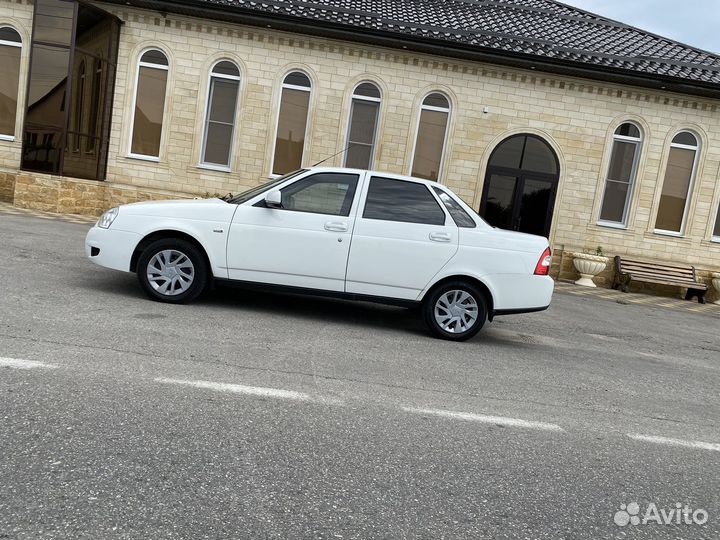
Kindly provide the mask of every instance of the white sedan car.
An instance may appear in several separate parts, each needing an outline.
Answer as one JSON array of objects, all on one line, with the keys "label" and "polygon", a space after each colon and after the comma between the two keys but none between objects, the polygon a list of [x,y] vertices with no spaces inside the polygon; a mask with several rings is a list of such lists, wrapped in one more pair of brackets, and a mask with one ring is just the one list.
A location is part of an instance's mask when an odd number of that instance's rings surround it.
[{"label": "white sedan car", "polygon": [[212,280],[225,280],[301,292],[403,305],[420,305],[423,318],[434,335],[451,340],[465,340],[476,334],[493,316],[545,310],[550,304],[555,282],[548,276],[552,255],[546,238],[492,228],[444,185],[415,178],[355,169],[313,168],[294,172],[228,199],[162,201],[124,205],[107,211],[86,236],[86,255],[99,266],[136,273],[143,288],[152,299],[177,304],[195,299]]}]

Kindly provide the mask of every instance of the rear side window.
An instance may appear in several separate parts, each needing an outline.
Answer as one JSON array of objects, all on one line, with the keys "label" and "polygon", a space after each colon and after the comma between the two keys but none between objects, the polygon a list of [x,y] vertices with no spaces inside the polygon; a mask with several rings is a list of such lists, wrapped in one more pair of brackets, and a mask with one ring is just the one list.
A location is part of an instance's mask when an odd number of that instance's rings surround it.
[{"label": "rear side window", "polygon": [[445,225],[445,214],[426,186],[419,183],[377,177],[373,177],[370,182],[363,214],[363,218],[381,220],[434,225]]},{"label": "rear side window", "polygon": [[300,180],[281,190],[283,209],[293,211],[342,216],[349,216],[359,179],[358,175],[338,173],[319,173]]},{"label": "rear side window", "polygon": [[461,228],[475,228],[476,224],[469,214],[465,211],[459,203],[444,191],[436,187],[432,187],[443,203],[458,227]]}]

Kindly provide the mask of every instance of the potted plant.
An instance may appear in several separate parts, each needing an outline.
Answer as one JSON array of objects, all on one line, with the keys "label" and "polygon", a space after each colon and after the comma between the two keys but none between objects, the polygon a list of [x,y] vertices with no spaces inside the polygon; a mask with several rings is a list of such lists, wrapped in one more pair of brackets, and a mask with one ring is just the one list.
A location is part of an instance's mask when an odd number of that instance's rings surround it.
[{"label": "potted plant", "polygon": [[590,287],[597,287],[592,279],[605,269],[609,259],[603,255],[603,250],[601,246],[597,246],[595,254],[580,252],[573,253],[573,263],[575,268],[580,274],[581,278],[574,283],[578,285]]},{"label": "potted plant", "polygon": [[[719,294],[720,292],[720,273],[712,273],[711,278],[712,276],[712,284],[715,289]],[[720,298],[713,303],[719,305],[720,305]]]}]

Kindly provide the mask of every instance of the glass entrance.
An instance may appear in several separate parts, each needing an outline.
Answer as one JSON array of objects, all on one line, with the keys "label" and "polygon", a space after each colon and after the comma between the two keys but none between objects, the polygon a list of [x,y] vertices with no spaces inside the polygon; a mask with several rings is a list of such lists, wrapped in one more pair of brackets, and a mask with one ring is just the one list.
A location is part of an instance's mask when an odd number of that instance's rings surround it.
[{"label": "glass entrance", "polygon": [[550,231],[559,175],[559,169],[557,159],[551,148],[541,138],[530,135],[519,135],[506,140],[498,146],[491,157],[488,167],[483,192],[480,213],[490,224],[499,228],[518,231],[547,237]]}]

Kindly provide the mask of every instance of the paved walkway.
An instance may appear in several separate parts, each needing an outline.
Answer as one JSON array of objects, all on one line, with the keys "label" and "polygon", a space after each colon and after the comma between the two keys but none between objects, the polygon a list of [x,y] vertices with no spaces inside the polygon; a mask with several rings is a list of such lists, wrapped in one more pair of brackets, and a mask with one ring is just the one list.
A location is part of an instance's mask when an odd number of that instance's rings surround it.
[{"label": "paved walkway", "polygon": [[98,218],[72,214],[60,214],[20,208],[14,206],[8,203],[0,202],[0,214],[23,215],[30,215],[37,218],[50,220],[53,219],[74,223],[83,224],[91,224],[96,222]]},{"label": "paved walkway", "polygon": [[635,304],[689,312],[707,314],[720,317],[720,305],[709,303],[702,305],[695,300],[689,301],[679,298],[666,297],[635,293],[624,293],[617,290],[602,288],[593,288],[576,285],[570,282],[558,281],[556,285],[556,293],[595,298],[607,301],[612,301],[623,304]]},{"label": "paved walkway", "polygon": [[[624,293],[615,290],[603,288],[591,288],[574,285],[570,282],[558,281],[556,285],[556,293],[596,298],[603,300],[626,304],[636,304],[690,312],[707,314],[720,317],[720,306],[710,303],[703,305],[699,304],[695,301],[688,301],[678,298],[662,297],[636,293]],[[8,203],[0,203],[0,214],[26,215],[49,220],[55,219],[78,224],[91,224],[96,222],[98,218],[69,214],[61,214],[18,208]]]}]

